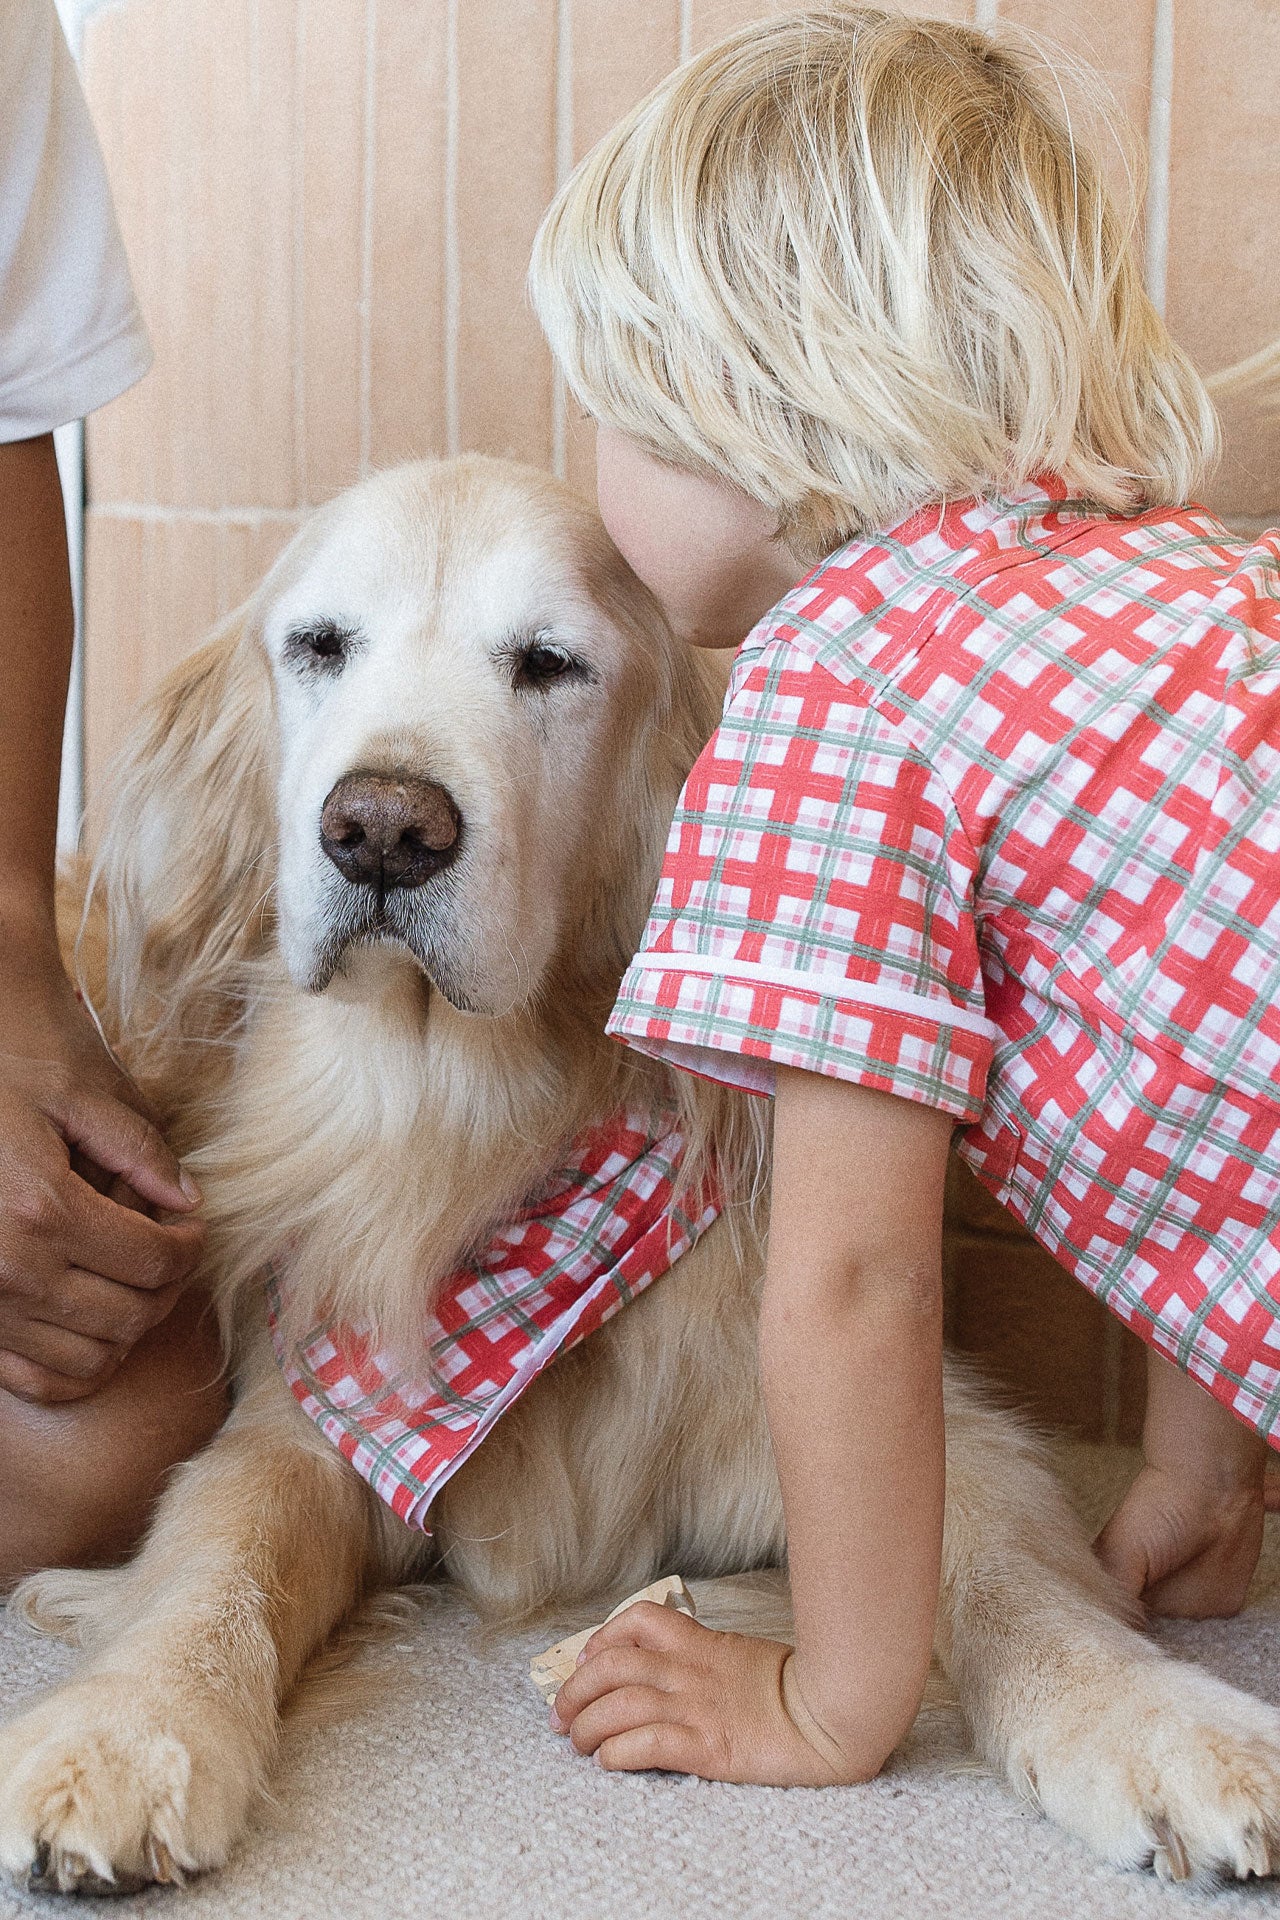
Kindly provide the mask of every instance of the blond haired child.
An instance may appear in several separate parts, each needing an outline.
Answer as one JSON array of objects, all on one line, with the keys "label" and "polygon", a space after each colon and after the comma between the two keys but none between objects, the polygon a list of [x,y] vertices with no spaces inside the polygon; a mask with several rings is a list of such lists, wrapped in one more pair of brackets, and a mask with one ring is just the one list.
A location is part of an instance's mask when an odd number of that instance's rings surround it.
[{"label": "blond haired child", "polygon": [[911,1725],[931,1653],[942,1551],[941,1217],[950,1145],[1055,1256],[1150,1345],[1146,1466],[1098,1545],[1106,1564],[1153,1608],[1196,1614],[1236,1610],[1260,1550],[1266,1446],[1280,1423],[1280,543],[1240,544],[1191,499],[1217,451],[1206,392],[1146,298],[1122,222],[1039,63],[1000,38],[865,7],[824,7],[746,28],[671,76],[589,155],[550,208],[534,254],[533,297],[571,388],[598,422],[600,508],[621,549],[690,642],[739,648],[722,723],[686,784],[646,938],[624,981],[611,1029],[632,1045],[775,1098],[772,1225],[760,1331],[761,1370],[784,1500],[796,1647],[709,1633],[677,1615],[637,1608],[594,1637],[553,1718],[601,1762],[784,1785],[866,1779]]}]

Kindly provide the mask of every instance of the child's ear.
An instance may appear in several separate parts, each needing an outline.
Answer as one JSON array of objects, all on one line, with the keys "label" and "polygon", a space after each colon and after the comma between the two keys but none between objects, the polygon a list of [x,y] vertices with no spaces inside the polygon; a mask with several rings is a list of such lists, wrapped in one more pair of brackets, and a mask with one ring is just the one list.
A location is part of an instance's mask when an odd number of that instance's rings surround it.
[{"label": "child's ear", "polygon": [[238,971],[269,937],[275,853],[272,767],[275,753],[274,701],[270,674],[261,643],[255,602],[248,603],[171,673],[147,705],[108,774],[106,827],[94,869],[93,887],[104,892],[110,935],[108,1019],[131,1059],[214,1036],[235,1018]]}]

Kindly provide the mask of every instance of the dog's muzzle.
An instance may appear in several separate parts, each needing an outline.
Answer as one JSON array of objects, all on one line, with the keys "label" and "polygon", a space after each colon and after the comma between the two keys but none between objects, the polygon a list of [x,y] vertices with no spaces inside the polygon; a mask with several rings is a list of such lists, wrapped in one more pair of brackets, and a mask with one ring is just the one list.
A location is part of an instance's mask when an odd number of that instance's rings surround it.
[{"label": "dog's muzzle", "polygon": [[372,889],[380,900],[393,890],[418,888],[452,863],[459,853],[462,819],[453,798],[442,785],[406,774],[355,771],[337,781],[324,802],[320,823],[320,844],[326,856],[348,882]]}]

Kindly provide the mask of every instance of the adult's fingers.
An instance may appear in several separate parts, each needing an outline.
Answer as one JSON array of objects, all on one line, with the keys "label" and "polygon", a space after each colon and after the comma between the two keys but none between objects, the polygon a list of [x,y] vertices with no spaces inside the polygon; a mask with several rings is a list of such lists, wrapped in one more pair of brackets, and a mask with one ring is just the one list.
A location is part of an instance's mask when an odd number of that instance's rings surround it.
[{"label": "adult's fingers", "polygon": [[32,1319],[6,1334],[12,1352],[53,1374],[72,1380],[100,1385],[115,1371],[123,1357],[123,1349],[109,1342],[95,1340],[58,1324]]},{"label": "adult's fingers", "polygon": [[32,1311],[42,1322],[63,1327],[88,1338],[127,1350],[168,1316],[182,1293],[180,1282],[150,1290],[102,1278],[101,1274],[71,1267],[62,1281]]},{"label": "adult's fingers", "polygon": [[111,1173],[123,1176],[141,1197],[168,1211],[186,1212],[198,1204],[202,1194],[194,1181],[182,1168],[161,1133],[147,1117],[121,1099],[92,1089],[75,1088],[50,1112],[69,1142]]},{"label": "adult's fingers", "polygon": [[86,1398],[98,1390],[105,1380],[79,1379],[59,1374],[23,1356],[7,1350],[0,1350],[0,1389],[28,1403],[42,1405],[62,1404]]},{"label": "adult's fingers", "polygon": [[73,1176],[69,1181],[61,1246],[68,1266],[81,1268],[125,1286],[154,1291],[185,1282],[194,1271],[204,1244],[204,1227],[196,1220],[160,1223],[140,1212],[100,1194]]}]

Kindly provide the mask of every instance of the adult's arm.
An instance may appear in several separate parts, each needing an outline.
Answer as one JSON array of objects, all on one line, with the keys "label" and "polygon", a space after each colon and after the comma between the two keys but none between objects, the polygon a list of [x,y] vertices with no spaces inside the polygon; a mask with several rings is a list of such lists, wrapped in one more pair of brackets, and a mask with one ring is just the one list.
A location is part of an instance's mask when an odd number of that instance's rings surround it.
[{"label": "adult's arm", "polygon": [[196,1221],[157,1222],[138,1207],[109,1197],[74,1169],[72,1154],[123,1180],[139,1202],[184,1215],[198,1200],[132,1084],[113,1063],[76,998],[60,961],[54,922],[54,868],[60,756],[73,627],[62,496],[52,438],[47,435],[0,445],[0,1388],[37,1401],[81,1398],[105,1382],[137,1339],[169,1312],[199,1256],[203,1233]]}]

